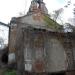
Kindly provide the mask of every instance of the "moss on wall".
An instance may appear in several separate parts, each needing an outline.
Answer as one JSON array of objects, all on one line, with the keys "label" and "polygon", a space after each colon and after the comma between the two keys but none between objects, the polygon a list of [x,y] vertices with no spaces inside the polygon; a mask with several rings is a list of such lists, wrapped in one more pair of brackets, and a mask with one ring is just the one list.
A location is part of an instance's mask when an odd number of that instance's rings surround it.
[{"label": "moss on wall", "polygon": [[51,19],[51,17],[50,19],[48,15],[44,15],[44,20],[47,26],[48,27],[54,30],[59,31],[57,30],[62,30],[63,28],[63,26],[58,24],[58,23]]}]

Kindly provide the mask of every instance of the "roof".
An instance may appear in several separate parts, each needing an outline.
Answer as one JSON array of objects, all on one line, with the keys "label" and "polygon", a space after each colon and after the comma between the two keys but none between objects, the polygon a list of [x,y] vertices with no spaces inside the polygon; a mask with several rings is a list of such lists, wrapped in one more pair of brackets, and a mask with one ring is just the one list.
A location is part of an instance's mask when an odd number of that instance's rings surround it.
[{"label": "roof", "polygon": [[[16,24],[16,22],[20,24],[21,22],[21,25],[24,25],[24,27],[28,27],[27,26],[39,29],[45,29],[51,31],[62,31],[63,30],[63,26],[59,24],[49,17],[49,15],[45,14],[40,14],[40,16],[36,16],[36,17],[34,16],[38,14],[39,13],[35,14],[33,12],[33,14],[28,15],[16,18],[13,20],[13,24],[15,22]],[[39,19],[40,19],[40,20],[39,21]],[[12,23],[12,20],[11,21]]]},{"label": "roof", "polygon": [[[21,25],[17,25],[20,26],[24,25],[24,27],[30,26],[31,27],[37,28],[44,29],[51,31],[61,31],[63,28],[64,27],[60,25],[49,17],[48,13],[45,12],[47,12],[47,8],[46,8],[45,4],[42,5],[42,2],[45,3],[42,1],[44,0],[33,0],[31,1],[31,6],[30,7],[32,11],[33,12],[29,11],[28,14],[17,18],[12,18],[11,23],[10,21],[10,25],[12,23],[17,23]],[[41,3],[41,8],[38,7],[37,3],[38,5],[38,1],[39,2]],[[36,5],[35,3],[36,1],[37,4]],[[32,3],[33,1],[34,1],[34,3]],[[39,5],[40,7],[40,4]],[[35,7],[36,7],[36,8],[35,9]],[[21,23],[22,24],[20,24],[20,23]]]},{"label": "roof", "polygon": [[56,31],[62,30],[63,28],[63,26],[59,24],[48,16],[49,15],[44,15],[44,18],[43,18],[48,28],[52,29]]}]

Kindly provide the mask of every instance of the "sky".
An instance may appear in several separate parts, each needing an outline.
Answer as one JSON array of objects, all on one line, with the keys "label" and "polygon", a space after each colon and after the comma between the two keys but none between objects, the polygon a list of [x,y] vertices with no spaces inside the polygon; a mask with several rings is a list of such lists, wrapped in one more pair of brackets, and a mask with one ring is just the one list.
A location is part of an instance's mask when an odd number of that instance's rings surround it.
[{"label": "sky", "polygon": [[[30,4],[32,0],[0,0],[0,21],[1,21],[5,23],[9,23],[12,17],[17,17],[22,14],[26,14],[29,8]],[[44,0],[45,3],[47,8],[48,8],[49,13],[50,13],[55,10],[60,8],[64,7],[65,3],[66,5],[68,0]]]},{"label": "sky", "polygon": [[4,44],[7,44],[8,42],[8,29],[9,31],[8,27],[4,26],[1,26],[0,24],[0,39],[1,37],[4,41]]}]

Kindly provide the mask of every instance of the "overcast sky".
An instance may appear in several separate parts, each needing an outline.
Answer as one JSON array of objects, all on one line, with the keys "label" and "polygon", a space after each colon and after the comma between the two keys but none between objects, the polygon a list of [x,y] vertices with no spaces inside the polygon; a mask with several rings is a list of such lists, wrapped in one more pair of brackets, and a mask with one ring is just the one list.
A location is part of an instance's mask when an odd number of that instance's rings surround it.
[{"label": "overcast sky", "polygon": [[4,44],[7,44],[8,42],[8,27],[4,26],[1,26],[0,24],[0,39],[1,37],[4,41]]},{"label": "overcast sky", "polygon": [[[0,21],[4,22],[4,23],[7,23],[10,22],[11,17],[19,16],[20,15],[20,13],[26,13],[28,11],[28,9],[32,0],[0,0]],[[64,7],[64,5],[66,5],[68,0],[44,0],[45,3],[47,7],[50,14],[51,12],[56,9],[61,8],[61,7]],[[66,16],[68,17],[69,15],[67,14]],[[72,0],[72,2],[74,3],[73,1],[75,0]],[[68,11],[67,9],[66,10]],[[66,12],[65,12],[66,13]],[[68,16],[67,15],[68,15]]]}]

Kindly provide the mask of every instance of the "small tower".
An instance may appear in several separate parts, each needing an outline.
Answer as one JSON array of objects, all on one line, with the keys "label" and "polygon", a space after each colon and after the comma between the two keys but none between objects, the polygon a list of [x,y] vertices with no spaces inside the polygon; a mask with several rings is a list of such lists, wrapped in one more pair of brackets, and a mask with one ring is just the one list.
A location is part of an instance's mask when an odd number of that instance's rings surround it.
[{"label": "small tower", "polygon": [[36,10],[37,10],[38,7],[37,2],[38,1],[35,0],[31,1],[31,6],[30,4],[29,12],[27,13],[34,12]]},{"label": "small tower", "polygon": [[31,3],[29,10],[28,14],[29,13],[35,12],[34,11],[39,9],[42,13],[47,14],[48,14],[48,11],[46,7],[44,2],[42,1],[44,0],[33,0]]},{"label": "small tower", "polygon": [[41,5],[43,2],[43,0],[37,0],[38,5],[39,3],[39,7],[41,10]]}]

